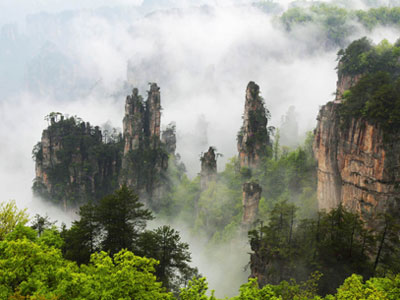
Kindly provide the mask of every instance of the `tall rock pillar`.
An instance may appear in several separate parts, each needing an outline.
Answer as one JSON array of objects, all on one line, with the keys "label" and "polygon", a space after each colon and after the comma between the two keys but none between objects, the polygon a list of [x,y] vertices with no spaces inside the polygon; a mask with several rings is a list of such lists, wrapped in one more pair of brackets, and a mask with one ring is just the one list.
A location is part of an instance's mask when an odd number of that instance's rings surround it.
[{"label": "tall rock pillar", "polygon": [[152,83],[148,92],[148,96],[146,101],[139,95],[137,89],[133,89],[132,95],[126,98],[125,115],[123,122],[124,142],[125,142],[123,162],[123,166],[120,178],[120,183],[126,184],[135,190],[148,205],[155,210],[158,208],[162,194],[162,189],[164,174],[168,167],[168,161],[169,150],[175,150],[175,146],[174,137],[170,136],[169,139],[171,149],[168,150],[160,138],[161,108],[160,89],[156,83]]},{"label": "tall rock pillar", "polygon": [[237,146],[239,154],[240,167],[246,167],[253,169],[258,167],[262,158],[267,155],[267,148],[269,144],[269,136],[267,128],[268,121],[267,116],[267,111],[264,106],[264,102],[260,94],[259,86],[255,83],[251,81],[247,85],[245,101],[245,108],[243,116],[243,124],[237,138]]},{"label": "tall rock pillar", "polygon": [[217,170],[217,163],[216,159],[215,148],[213,147],[209,147],[209,150],[201,156],[201,174],[200,172],[201,180],[201,189],[204,190],[206,189],[209,183],[216,180]]},{"label": "tall rock pillar", "polygon": [[126,99],[125,110],[125,115],[123,119],[123,132],[125,145],[124,146],[124,155],[126,155],[129,151],[138,149],[140,145],[143,140],[144,116],[145,113],[143,99],[138,93],[138,88],[133,88],[132,95],[128,95]]},{"label": "tall rock pillar", "polygon": [[160,132],[161,112],[160,93],[160,89],[156,83],[152,83],[148,92],[148,98],[146,102],[146,114],[145,133],[149,140],[150,146],[155,149],[160,143]]}]

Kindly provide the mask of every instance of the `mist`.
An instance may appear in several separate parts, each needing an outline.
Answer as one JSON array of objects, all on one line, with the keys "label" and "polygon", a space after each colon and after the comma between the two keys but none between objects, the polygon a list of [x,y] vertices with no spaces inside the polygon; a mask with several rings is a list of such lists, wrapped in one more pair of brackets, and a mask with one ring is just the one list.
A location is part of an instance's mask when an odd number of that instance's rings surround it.
[{"label": "mist", "polygon": [[[34,163],[31,156],[32,147],[41,139],[41,133],[47,126],[44,116],[53,111],[78,116],[94,125],[110,124],[121,129],[126,95],[136,86],[145,97],[149,82],[156,82],[161,88],[162,126],[175,121],[177,130],[177,149],[191,177],[196,176],[200,168],[199,155],[211,145],[224,155],[218,161],[218,170],[222,171],[228,159],[236,155],[236,135],[241,127],[246,85],[251,80],[260,85],[261,94],[272,116],[269,125],[279,127],[283,116],[291,105],[295,107],[298,125],[298,137],[314,128],[319,107],[332,99],[336,84],[336,48],[327,49],[323,43],[321,30],[314,26],[303,26],[286,33],[277,23],[275,15],[264,12],[249,1],[161,1],[119,0],[110,5],[108,1],[25,1],[11,3],[0,2],[0,92],[0,154],[4,161],[0,165],[0,188],[3,200],[15,199],[20,207],[28,207],[31,215],[48,213],[52,220],[68,222],[75,218],[74,214],[68,215],[32,198],[31,188],[34,175]],[[247,275],[243,273],[239,264],[236,271],[228,271],[207,260],[200,242],[191,241],[182,224],[178,224],[177,229],[182,231],[184,239],[190,241],[195,263],[211,283],[211,288],[217,288],[224,295],[236,291]],[[399,29],[378,28],[369,34],[357,29],[351,39],[367,35],[376,42],[386,38],[393,42],[399,36]],[[228,257],[224,264],[229,267],[231,261],[248,262],[246,250],[237,250],[239,257]],[[238,279],[236,283],[224,287],[218,278],[227,273]],[[290,1],[282,1],[281,9],[288,7]],[[363,4],[352,1],[353,6]],[[214,269],[225,270],[220,274]]]}]

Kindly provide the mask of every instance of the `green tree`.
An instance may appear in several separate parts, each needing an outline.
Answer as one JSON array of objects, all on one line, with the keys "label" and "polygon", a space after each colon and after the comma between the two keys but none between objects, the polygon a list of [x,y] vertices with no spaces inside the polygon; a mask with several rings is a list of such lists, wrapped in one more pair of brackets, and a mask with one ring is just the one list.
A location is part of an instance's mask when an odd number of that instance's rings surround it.
[{"label": "green tree", "polygon": [[73,222],[71,228],[68,230],[63,230],[62,235],[65,241],[63,251],[65,258],[75,261],[79,264],[88,263],[90,259],[90,255],[100,249],[101,235],[101,229],[97,214],[97,207],[92,202],[80,207],[79,214],[80,220]]},{"label": "green tree", "polygon": [[101,227],[102,233],[104,237],[101,242],[101,246],[103,250],[108,251],[113,255],[123,249],[127,249],[132,250],[140,234],[144,229],[146,225],[146,221],[153,219],[151,212],[147,209],[143,208],[143,204],[139,202],[138,196],[126,186],[124,185],[112,194],[104,197],[96,208],[98,221]]},{"label": "green tree", "polygon": [[188,244],[181,241],[179,233],[169,226],[165,225],[154,230],[145,232],[141,234],[138,242],[140,249],[140,255],[156,259],[159,263],[155,268],[157,277],[169,291],[178,292],[180,286],[187,284],[188,280],[197,274],[197,269],[190,267],[191,257]]},{"label": "green tree", "polygon": [[29,221],[28,216],[25,209],[21,210],[20,211],[16,205],[15,200],[11,200],[7,201],[0,202],[0,240],[4,239],[7,233],[11,232],[18,224],[24,225]]},{"label": "green tree", "polygon": [[33,219],[32,222],[31,228],[37,231],[38,232],[38,236],[40,237],[44,230],[49,229],[57,222],[51,222],[48,216],[47,215],[45,216],[44,217],[39,214],[36,214]]},{"label": "green tree", "polygon": [[190,282],[189,280],[188,286],[182,289],[178,297],[182,300],[217,300],[214,296],[214,291],[211,291],[211,296],[209,297],[205,294],[208,290],[208,285],[206,279],[207,278],[193,278]]}]

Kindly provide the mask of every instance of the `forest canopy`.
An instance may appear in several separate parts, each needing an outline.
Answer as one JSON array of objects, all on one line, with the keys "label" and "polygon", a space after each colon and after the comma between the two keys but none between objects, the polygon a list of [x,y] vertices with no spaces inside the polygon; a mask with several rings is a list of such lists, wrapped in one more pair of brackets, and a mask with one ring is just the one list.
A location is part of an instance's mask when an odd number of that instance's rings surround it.
[{"label": "forest canopy", "polygon": [[[39,237],[37,230],[17,223],[4,238],[0,238],[0,299],[40,299],[44,300],[65,299],[71,300],[76,299],[170,299],[195,300],[216,300],[213,292],[209,293],[206,278],[196,277],[186,283],[176,294],[168,292],[165,288],[164,281],[160,282],[157,273],[157,267],[162,261],[139,256],[128,250],[124,249],[111,256],[103,251],[97,251],[92,254],[88,263],[79,265],[63,256],[64,233],[54,226],[45,228]],[[267,299],[275,300],[282,299],[324,299],[328,300],[339,299],[398,299],[400,295],[399,289],[400,281],[400,276],[388,274],[384,277],[375,277],[364,281],[361,275],[350,275],[334,294],[323,297],[317,295],[317,287],[322,274],[314,273],[309,279],[298,283],[293,280],[281,282],[277,284],[268,284],[260,288],[256,279],[251,279],[240,287],[239,294],[230,299],[234,300]],[[160,231],[167,232],[165,228]],[[7,202],[2,204],[7,207]]]},{"label": "forest canopy", "polygon": [[340,116],[343,122],[348,125],[352,118],[362,118],[373,124],[380,126],[385,133],[396,133],[400,128],[400,65],[399,61],[400,55],[400,41],[392,44],[385,40],[375,46],[365,37],[352,43],[344,50],[340,50],[338,54],[339,65],[338,68],[339,78],[346,76],[359,78],[351,88],[343,94],[343,104],[340,109]]}]

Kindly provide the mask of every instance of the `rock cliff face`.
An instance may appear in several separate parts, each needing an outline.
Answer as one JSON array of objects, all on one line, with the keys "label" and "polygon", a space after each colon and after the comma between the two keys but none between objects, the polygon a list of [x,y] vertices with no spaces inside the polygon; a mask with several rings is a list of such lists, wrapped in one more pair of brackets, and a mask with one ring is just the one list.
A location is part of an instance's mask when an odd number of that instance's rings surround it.
[{"label": "rock cliff face", "polygon": [[[50,200],[57,204],[62,206],[65,210],[74,208],[90,200],[95,201],[111,192],[118,187],[118,176],[121,168],[122,146],[122,138],[118,136],[108,138],[108,142],[103,142],[103,136],[98,126],[93,127],[89,124],[73,118],[65,118],[59,115],[50,118],[51,125],[43,131],[41,140],[35,147],[33,153],[36,164],[35,165],[36,176],[34,182],[33,189],[35,194]],[[61,120],[56,120],[57,116]]]},{"label": "rock cliff face", "polygon": [[215,181],[216,180],[217,172],[217,163],[216,159],[215,148],[213,147],[209,147],[209,150],[201,156],[201,170],[200,175],[201,189],[204,190],[207,188],[209,182]]},{"label": "rock cliff face", "polygon": [[168,183],[165,177],[168,166],[168,157],[175,154],[176,145],[175,126],[170,124],[163,134],[163,143],[160,139],[160,122],[161,116],[160,89],[154,82],[150,87],[146,101],[140,96],[137,89],[133,89],[132,94],[126,97],[125,114],[123,121],[123,135],[113,136],[104,136],[98,127],[93,127],[77,118],[65,118],[59,113],[50,113],[49,118],[50,126],[43,132],[41,141],[34,147],[34,158],[36,162],[36,177],[34,182],[33,189],[36,194],[62,205],[66,209],[74,208],[91,200],[96,201],[111,193],[121,184],[125,184],[134,189],[149,206],[156,210],[161,201],[164,185]]},{"label": "rock cliff face", "polygon": [[262,158],[267,155],[267,148],[269,145],[269,136],[267,128],[268,121],[267,114],[268,113],[264,106],[264,102],[260,95],[259,85],[251,81],[247,86],[245,101],[245,108],[243,118],[243,125],[237,137],[240,167],[254,168],[258,167]]},{"label": "rock cliff face", "polygon": [[[162,192],[162,184],[168,165],[168,159],[169,151],[175,150],[174,137],[169,136],[169,149],[161,142],[160,135],[161,106],[160,99],[160,89],[155,83],[151,83],[146,102],[139,96],[137,89],[133,89],[132,95],[126,98],[125,115],[123,120],[124,154],[122,162],[122,170],[120,178],[120,183],[125,184],[134,189],[147,203],[152,208],[156,210],[160,200]],[[167,139],[168,133],[165,136]]]},{"label": "rock cliff face", "polygon": [[[352,87],[358,82],[361,77],[361,75],[360,74],[352,76],[345,74],[344,73],[339,71],[337,84],[335,102],[339,102],[342,100],[344,92],[348,90]],[[342,66],[343,62],[339,62],[338,66],[338,70],[340,70]]]},{"label": "rock cliff face", "polygon": [[144,107],[144,103],[142,97],[138,93],[138,88],[133,88],[132,95],[128,95],[126,99],[125,110],[125,115],[123,121],[124,147],[124,155],[126,155],[129,151],[138,149],[140,144],[143,142],[144,134],[143,135],[144,121],[144,113],[145,115]]},{"label": "rock cliff face", "polygon": [[[340,101],[329,102],[329,103],[322,107],[317,118],[318,122],[315,132],[314,145],[314,151],[318,164],[318,189],[317,193],[319,209],[332,209],[341,203],[353,211],[359,212],[366,218],[394,207],[398,207],[400,203],[400,134],[395,137],[391,137],[389,142],[383,140],[384,133],[377,125],[373,125],[362,119],[353,119],[348,127],[342,126],[339,118]],[[351,79],[344,77],[338,80],[338,94],[342,93],[353,84],[359,79]]]},{"label": "rock cliff face", "polygon": [[252,182],[247,182],[242,185],[243,193],[242,203],[243,205],[243,210],[242,225],[248,229],[252,226],[257,219],[258,214],[259,202],[261,198],[261,192],[262,190],[259,184]]},{"label": "rock cliff face", "polygon": [[165,145],[165,149],[169,155],[175,155],[176,147],[176,141],[177,143],[176,134],[176,127],[175,123],[170,123],[162,133],[162,140],[161,138],[162,143]]}]

